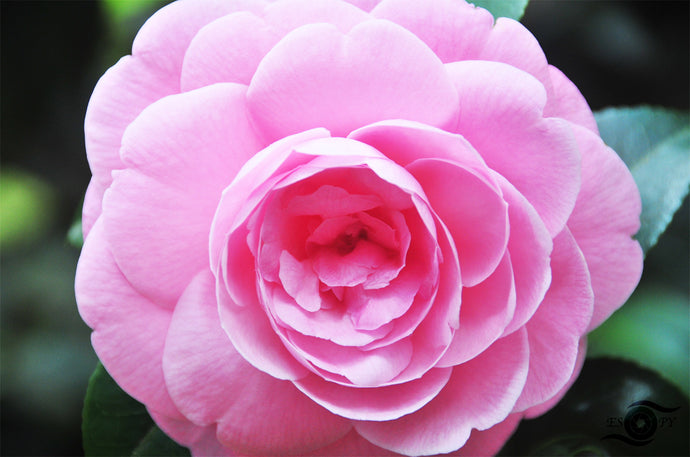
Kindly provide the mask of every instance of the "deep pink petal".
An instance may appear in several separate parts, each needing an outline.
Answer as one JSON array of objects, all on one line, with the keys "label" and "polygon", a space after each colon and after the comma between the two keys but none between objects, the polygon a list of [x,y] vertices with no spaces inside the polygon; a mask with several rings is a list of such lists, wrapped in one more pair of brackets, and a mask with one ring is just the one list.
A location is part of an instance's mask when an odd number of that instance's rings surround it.
[{"label": "deep pink petal", "polygon": [[86,323],[93,329],[92,344],[99,358],[109,373],[126,392],[138,400],[172,417],[181,417],[169,395],[163,378],[162,359],[165,341],[172,313],[150,301],[135,290],[122,274],[110,252],[103,228],[103,223],[100,219],[94,226],[83,247],[77,270],[75,291],[80,314]]},{"label": "deep pink petal", "polygon": [[293,331],[287,331],[287,338],[296,352],[307,360],[320,370],[337,375],[328,378],[345,377],[352,384],[359,387],[377,387],[390,381],[400,374],[410,363],[414,348],[409,340],[401,340],[386,346],[365,351],[355,347],[340,346],[323,339],[303,335]]},{"label": "deep pink petal", "polygon": [[411,33],[393,23],[382,21],[367,21],[355,27],[345,36],[335,26],[324,24],[306,25],[290,33],[269,52],[259,66],[250,85],[248,97],[251,112],[259,127],[270,138],[275,139],[316,127],[326,127],[336,136],[344,136],[354,129],[376,121],[393,118],[404,118],[442,127],[447,126],[454,121],[457,108],[457,95],[437,57]]},{"label": "deep pink petal", "polygon": [[453,340],[448,349],[436,366],[453,366],[468,361],[481,353],[503,334],[505,328],[512,318],[516,304],[516,294],[510,257],[507,252],[504,258],[491,276],[481,283],[473,287],[463,288],[462,297],[462,306],[460,312],[460,325],[454,335]]},{"label": "deep pink petal", "polygon": [[226,84],[168,97],[148,107],[126,131],[123,141],[122,158],[130,168],[118,173],[103,202],[106,232],[113,253],[122,271],[135,288],[156,301],[173,305],[194,274],[208,264],[207,248],[210,225],[223,189],[249,157],[261,148],[248,122],[244,108],[244,86]]},{"label": "deep pink petal", "polygon": [[600,324],[625,302],[635,288],[641,277],[643,254],[638,242],[631,238],[640,228],[641,204],[638,191],[631,174],[623,162],[597,135],[582,127],[574,126],[578,142],[583,152],[582,169],[583,185],[574,210],[568,222],[568,226],[585,256],[589,270],[594,294],[594,311],[589,330],[596,328]]},{"label": "deep pink petal", "polygon": [[549,66],[549,74],[552,82],[552,86],[548,92],[548,98],[547,103],[544,109],[544,115],[548,117],[559,117],[584,127],[598,134],[598,128],[592,112],[587,102],[576,86],[556,67]]},{"label": "deep pink petal", "polygon": [[456,132],[464,136],[481,155],[489,166],[501,174],[524,195],[535,208],[553,237],[562,230],[574,206],[580,186],[580,154],[569,123],[558,119],[543,119],[542,113],[546,100],[546,92],[543,85],[531,75],[506,64],[491,62],[465,61],[445,65],[460,94],[460,114]]},{"label": "deep pink petal", "polygon": [[566,229],[554,239],[554,248],[551,258],[552,280],[550,287],[537,311],[526,325],[530,348],[530,362],[528,378],[523,391],[515,407],[516,412],[544,402],[555,395],[569,380],[575,368],[579,342],[590,322],[593,306],[593,295],[586,263],[583,256],[570,232]]},{"label": "deep pink petal", "polygon": [[395,419],[417,410],[425,405],[441,391],[450,377],[451,369],[432,369],[418,379],[397,385],[368,388],[346,386],[327,381],[316,375],[311,375],[295,382],[296,386],[314,401],[336,414],[353,419],[378,421]]},{"label": "deep pink petal", "polygon": [[364,437],[376,445],[398,452],[410,455],[427,455],[455,451],[466,443],[473,428],[485,430],[507,418],[526,381],[529,356],[526,331],[522,330],[499,340],[478,357],[453,369],[453,374],[443,390],[423,408],[416,412],[391,421],[381,422],[363,421],[354,423],[356,430]]},{"label": "deep pink petal", "polygon": [[296,259],[288,252],[284,250],[280,256],[280,265],[279,276],[281,284],[285,290],[295,301],[298,305],[307,311],[315,312],[319,310],[321,306],[321,301],[319,293],[319,282],[309,262],[301,262]]},{"label": "deep pink petal", "polygon": [[501,191],[472,170],[445,160],[422,159],[411,163],[406,167],[421,184],[433,210],[448,228],[457,249],[464,286],[470,287],[476,285],[487,278],[496,268],[504,255],[509,233],[507,203],[502,199]]},{"label": "deep pink petal", "polygon": [[193,423],[183,417],[177,418],[173,418],[147,407],[148,413],[162,431],[178,443],[184,446],[189,446],[200,441],[206,441],[215,439],[215,425],[209,426],[200,426]]},{"label": "deep pink petal", "polygon": [[[293,152],[293,148],[300,143],[317,138],[329,137],[328,132],[322,129],[315,129],[281,139],[260,151],[244,164],[240,172],[223,192],[212,223],[210,238],[210,262],[212,271],[216,274],[227,241],[227,237],[231,231],[243,224],[244,220],[236,221],[236,218],[242,209],[247,207],[249,197],[256,191],[257,183],[267,183],[273,175],[278,174],[286,168],[290,169],[296,164],[286,162]],[[262,193],[251,200],[252,206],[246,210],[251,212],[271,188],[266,186],[261,189]]]},{"label": "deep pink petal", "polygon": [[577,379],[581,371],[586,357],[587,341],[587,337],[582,337],[579,342],[578,351],[574,369],[569,379],[559,392],[548,400],[541,404],[532,407],[524,411],[525,418],[529,419],[537,417],[545,413],[555,406],[564,396]]},{"label": "deep pink petal", "polygon": [[532,316],[537,309],[550,285],[551,279],[550,257],[553,247],[553,242],[544,224],[528,201],[513,187],[501,177],[497,177],[500,181],[504,197],[509,206],[510,234],[508,245],[515,283],[516,295],[516,306],[514,315],[512,320],[505,330],[504,334],[508,334],[524,325]]},{"label": "deep pink petal", "polygon": [[316,457],[332,456],[335,457],[359,457],[363,456],[394,457],[401,455],[379,447],[372,444],[362,437],[353,429],[343,438],[327,446],[314,451],[305,455]]}]

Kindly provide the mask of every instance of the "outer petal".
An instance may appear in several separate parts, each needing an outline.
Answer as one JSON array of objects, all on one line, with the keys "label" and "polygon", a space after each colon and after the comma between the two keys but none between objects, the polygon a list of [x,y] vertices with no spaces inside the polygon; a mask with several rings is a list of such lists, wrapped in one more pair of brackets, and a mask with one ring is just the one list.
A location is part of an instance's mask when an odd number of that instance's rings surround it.
[{"label": "outer petal", "polygon": [[218,0],[185,0],[168,5],[154,14],[139,31],[133,45],[132,56],[124,57],[101,77],[90,99],[85,121],[85,137],[88,160],[94,177],[100,182],[100,187],[104,189],[111,183],[110,171],[123,167],[118,154],[124,130],[146,106],[167,95],[179,92],[182,60],[188,45],[194,35],[202,26],[216,18],[235,10],[259,10],[264,3],[260,0],[241,0],[233,2]]},{"label": "outer petal", "polygon": [[76,274],[76,298],[82,318],[93,328],[92,343],[98,356],[108,371],[123,389],[138,400],[171,417],[181,417],[169,396],[163,377],[162,360],[164,344],[172,314],[150,301],[134,290],[121,272],[108,248],[102,221],[97,221],[83,247]]},{"label": "outer petal", "polygon": [[381,448],[371,443],[362,437],[353,429],[343,438],[323,448],[318,449],[313,452],[305,455],[316,457],[330,456],[337,457],[353,457],[368,456],[387,457],[400,456],[400,454]]},{"label": "outer petal", "polygon": [[434,126],[447,127],[455,118],[457,107],[457,95],[439,60],[426,46],[407,30],[386,21],[365,21],[344,35],[334,26],[325,24],[306,25],[290,33],[269,52],[259,66],[250,85],[248,96],[251,112],[258,125],[271,140],[316,127],[326,127],[336,136],[344,136],[354,129],[379,120],[394,118],[403,118],[420,121]]},{"label": "outer petal", "polygon": [[477,60],[493,28],[494,18],[486,9],[477,8],[462,1],[447,0],[437,1],[399,0],[384,0],[375,7],[371,13],[374,17],[390,20],[404,27],[414,33],[432,49],[444,63],[463,60]]},{"label": "outer petal", "polygon": [[244,86],[227,84],[211,86],[194,92],[168,97],[148,107],[127,130],[123,142],[122,157],[130,169],[119,172],[104,202],[104,214],[107,237],[114,255],[122,271],[135,288],[155,301],[173,305],[193,276],[207,264],[208,234],[215,209],[223,189],[247,159],[262,147],[254,136],[244,111]]},{"label": "outer petal", "polygon": [[505,420],[486,430],[473,430],[467,442],[457,453],[453,453],[453,455],[472,457],[486,456],[490,457],[496,455],[516,429],[522,418],[522,414],[510,414]]},{"label": "outer petal", "polygon": [[96,178],[92,178],[87,189],[84,197],[84,201],[82,213],[82,228],[84,240],[87,237],[91,229],[100,215],[102,210],[102,203],[103,195],[107,187],[103,183],[98,181]]},{"label": "outer petal", "polygon": [[552,283],[538,310],[526,325],[530,347],[530,366],[526,385],[514,409],[519,411],[544,402],[556,394],[570,378],[575,368],[579,342],[590,322],[593,305],[593,295],[586,263],[573,237],[566,229],[554,239],[554,250],[551,257]]},{"label": "outer petal", "polygon": [[569,124],[562,120],[541,118],[546,99],[546,92],[542,84],[529,74],[503,63],[474,61],[453,63],[446,66],[460,94],[460,115],[456,131],[464,136],[481,155],[489,166],[500,173],[524,195],[535,208],[553,237],[562,230],[574,206],[580,186],[580,155]]},{"label": "outer petal", "polygon": [[578,143],[583,152],[582,167],[583,186],[572,215],[568,222],[568,226],[585,256],[590,273],[594,295],[594,311],[589,330],[598,326],[626,301],[638,283],[641,275],[643,254],[639,244],[631,237],[639,230],[641,206],[638,190],[630,173],[622,161],[597,135],[582,127],[574,126]]},{"label": "outer petal", "polygon": [[562,118],[584,127],[598,134],[598,128],[592,112],[585,99],[577,88],[560,70],[553,66],[549,66],[549,74],[552,82],[552,86],[548,93],[548,100],[544,110],[544,115],[548,117],[557,117]]},{"label": "outer petal", "polygon": [[579,342],[577,357],[575,364],[575,367],[569,379],[564,386],[560,389],[558,393],[543,403],[532,407],[524,411],[525,418],[529,419],[537,417],[545,413],[556,405],[564,396],[576,380],[580,373],[584,363],[586,355],[587,341],[586,337],[582,337]]},{"label": "outer petal", "polygon": [[450,380],[441,393],[419,411],[396,420],[381,422],[356,422],[355,427],[360,434],[376,445],[410,455],[426,455],[457,450],[467,442],[472,428],[484,430],[506,419],[525,383],[529,356],[526,332],[522,330],[498,341],[478,357],[454,369]]},{"label": "outer petal", "polygon": [[[302,394],[289,381],[280,381],[257,370],[246,362],[235,350],[221,326],[215,303],[215,280],[209,270],[199,274],[186,290],[175,311],[164,358],[166,380],[175,400],[185,415],[195,422],[204,425],[218,421],[218,438],[225,444],[242,453],[278,454],[301,453],[322,446],[340,438],[351,429],[350,421],[334,415],[314,403]],[[285,415],[283,411],[290,411],[290,415]]]}]

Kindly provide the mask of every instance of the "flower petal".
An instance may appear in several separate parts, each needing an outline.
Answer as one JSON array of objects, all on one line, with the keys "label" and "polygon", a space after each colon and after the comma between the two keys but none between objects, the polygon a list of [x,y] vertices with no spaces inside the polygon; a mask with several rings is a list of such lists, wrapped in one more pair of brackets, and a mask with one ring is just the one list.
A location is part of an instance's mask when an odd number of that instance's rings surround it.
[{"label": "flower petal", "polygon": [[408,455],[428,455],[455,451],[466,443],[473,428],[485,430],[507,418],[526,381],[529,356],[526,331],[521,330],[497,341],[485,352],[465,364],[455,367],[450,379],[443,390],[422,409],[395,420],[382,422],[360,421],[355,423],[356,430],[373,444]]},{"label": "flower petal", "polygon": [[573,126],[583,156],[582,165],[582,188],[568,225],[586,259],[594,292],[594,311],[589,330],[596,328],[628,299],[639,281],[642,270],[643,254],[639,244],[631,237],[639,230],[641,205],[638,191],[631,174],[620,158],[595,134],[583,127]]},{"label": "flower petal", "polygon": [[508,208],[502,197],[500,189],[495,187],[477,173],[456,163],[437,159],[419,159],[406,167],[421,184],[433,210],[448,228],[457,249],[464,286],[474,286],[487,278],[495,269],[503,257],[509,237]]},{"label": "flower petal", "polygon": [[311,375],[295,382],[296,386],[314,401],[336,414],[353,419],[378,421],[395,419],[417,410],[426,404],[439,393],[447,383],[451,373],[451,369],[433,369],[428,372],[418,379],[396,385],[371,388],[346,386],[327,381],[316,375]]},{"label": "flower petal", "polygon": [[563,120],[541,117],[546,100],[546,92],[542,84],[531,75],[506,64],[494,62],[465,61],[445,65],[460,94],[460,114],[456,132],[464,136],[481,155],[489,166],[501,174],[525,196],[535,208],[553,237],[562,230],[574,206],[580,186],[580,155],[569,123]]},{"label": "flower petal", "polygon": [[593,306],[593,295],[586,263],[583,256],[570,232],[566,229],[554,239],[554,250],[551,257],[552,283],[539,308],[526,325],[530,348],[530,364],[528,377],[523,391],[515,407],[516,412],[544,402],[556,394],[570,378],[575,368],[579,342],[590,322]]},{"label": "flower petal", "polygon": [[253,134],[244,110],[244,85],[223,84],[165,98],[147,108],[127,130],[123,140],[122,158],[130,168],[119,172],[103,203],[106,232],[113,254],[126,277],[136,289],[157,302],[174,304],[192,277],[208,263],[208,233],[222,190],[243,165],[262,146]]},{"label": "flower petal", "polygon": [[290,33],[269,52],[259,66],[250,85],[248,100],[253,119],[268,138],[275,139],[316,127],[326,127],[336,136],[344,136],[354,129],[379,120],[394,118],[404,118],[442,127],[454,121],[457,108],[457,95],[437,57],[420,41],[405,29],[386,21],[367,21],[354,27],[346,36],[334,26],[325,24],[306,25]]},{"label": "flower petal", "polygon": [[136,399],[171,417],[182,418],[169,395],[163,378],[162,359],[165,341],[172,313],[150,301],[135,290],[123,275],[109,250],[104,231],[103,223],[100,219],[94,226],[83,247],[77,270],[75,293],[81,316],[94,331],[92,335],[92,344],[99,358],[109,373],[125,391]]},{"label": "flower petal", "polygon": [[549,117],[559,117],[584,127],[598,135],[598,128],[592,112],[588,104],[576,86],[558,69],[550,65],[549,68],[549,74],[552,82],[552,86],[548,93],[548,100],[544,110],[544,116]]}]

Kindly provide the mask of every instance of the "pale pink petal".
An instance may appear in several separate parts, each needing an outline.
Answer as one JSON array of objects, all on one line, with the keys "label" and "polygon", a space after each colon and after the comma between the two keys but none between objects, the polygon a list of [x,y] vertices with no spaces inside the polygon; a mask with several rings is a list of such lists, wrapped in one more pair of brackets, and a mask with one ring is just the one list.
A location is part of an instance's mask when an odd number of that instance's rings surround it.
[{"label": "pale pink petal", "polygon": [[487,41],[483,46],[476,60],[486,60],[505,63],[530,74],[537,78],[549,92],[551,84],[546,56],[537,40],[528,29],[519,22],[510,18],[500,17],[496,21]]},{"label": "pale pink petal", "polygon": [[638,242],[632,238],[640,226],[641,204],[639,194],[631,174],[623,162],[597,135],[582,127],[574,126],[578,142],[583,152],[582,169],[582,188],[568,226],[584,255],[589,269],[594,295],[594,311],[589,330],[597,327],[627,300],[639,281],[642,270],[643,253]]},{"label": "pale pink petal", "polygon": [[494,62],[465,61],[445,65],[460,94],[460,114],[456,132],[464,136],[481,155],[489,166],[500,173],[526,197],[535,208],[553,236],[560,232],[572,211],[580,186],[580,154],[569,123],[563,120],[542,118],[542,111],[546,102],[546,92],[542,84],[531,75],[506,64]]},{"label": "pale pink petal", "polygon": [[436,366],[453,366],[468,361],[481,353],[503,334],[505,328],[512,318],[516,304],[516,294],[510,257],[508,252],[491,276],[481,283],[473,287],[462,289],[462,305],[460,311],[460,324],[447,351]]},{"label": "pale pink petal", "polygon": [[316,2],[309,0],[281,0],[266,7],[264,15],[266,22],[270,23],[281,36],[303,25],[319,23],[327,23],[336,26],[341,32],[346,33],[356,25],[368,19],[368,15],[360,9],[344,1],[336,0],[320,0]]},{"label": "pale pink petal", "polygon": [[281,283],[285,290],[295,301],[300,306],[307,311],[313,312],[318,311],[321,307],[321,301],[319,291],[319,282],[309,262],[301,262],[296,259],[288,252],[284,250],[280,256],[280,265],[279,276]]},{"label": "pale pink petal", "polygon": [[549,74],[552,82],[552,86],[548,92],[548,98],[547,103],[544,109],[544,116],[549,117],[559,117],[584,127],[598,134],[598,128],[592,112],[587,102],[576,86],[557,68],[549,65]]},{"label": "pale pink petal", "polygon": [[353,429],[343,438],[327,446],[314,451],[305,455],[316,457],[332,456],[335,457],[357,457],[366,456],[389,457],[396,457],[401,455],[379,447],[372,444],[362,437]]},{"label": "pale pink petal", "polygon": [[186,51],[181,71],[181,90],[186,91],[220,82],[234,82],[248,85],[260,61],[271,48],[279,41],[280,37],[262,18],[246,11],[230,14],[215,20],[202,28],[194,37]]},{"label": "pale pink petal", "polygon": [[[215,280],[209,270],[197,276],[185,293],[175,311],[164,358],[165,375],[175,401],[187,418],[199,424],[211,424],[218,421],[218,439],[239,452],[266,453],[286,453],[316,448],[341,437],[350,429],[350,422],[330,413],[314,403],[296,389],[291,382],[278,380],[255,369],[238,354],[222,328],[215,303]],[[281,433],[270,434],[267,430],[275,430]],[[290,410],[290,415],[280,414]]]},{"label": "pale pink petal", "polygon": [[350,3],[367,12],[372,10],[381,0],[345,0],[349,3]]},{"label": "pale pink petal", "polygon": [[551,257],[552,283],[539,308],[526,325],[530,348],[530,362],[528,378],[523,391],[514,408],[517,412],[542,403],[555,395],[569,380],[575,367],[580,339],[590,322],[593,305],[593,294],[585,260],[570,232],[566,229],[554,239],[554,249]]},{"label": "pale pink petal", "polygon": [[156,71],[166,75],[177,82],[179,92],[179,79],[185,53],[192,39],[201,28],[215,19],[230,13],[238,11],[249,11],[259,13],[267,2],[260,0],[237,0],[230,2],[222,0],[183,0],[172,3],[161,9],[148,19],[139,31],[133,43],[132,54],[139,57],[155,67]]},{"label": "pale pink petal", "polygon": [[470,437],[463,447],[456,452],[450,455],[472,457],[491,457],[497,454],[501,449],[509,438],[517,428],[522,418],[521,414],[515,413],[510,415],[503,421],[486,430],[472,430]]},{"label": "pale pink petal", "polygon": [[442,391],[424,407],[414,413],[386,422],[361,421],[355,423],[356,430],[369,441],[384,448],[410,455],[427,455],[455,451],[466,443],[473,428],[484,430],[506,419],[520,394],[527,376],[529,355],[526,331],[522,330],[499,340],[483,353],[470,361],[454,368],[450,379]]},{"label": "pale pink petal", "polygon": [[534,209],[519,192],[501,177],[497,176],[501,184],[504,197],[509,206],[510,234],[508,245],[515,283],[516,295],[516,306],[514,315],[512,320],[505,330],[504,335],[512,332],[524,325],[532,316],[537,309],[550,285],[551,279],[550,257],[553,247],[553,242],[546,228]]},{"label": "pale pink petal", "polygon": [[[99,182],[99,187],[104,190],[112,181],[111,170],[124,168],[119,155],[123,133],[129,124],[150,104],[163,97],[177,91],[176,83],[153,69],[141,60],[126,56],[104,74],[96,85],[90,99],[85,118],[85,144],[89,163],[94,179]],[[98,191],[100,198],[102,198],[102,191]]]},{"label": "pale pink petal", "polygon": [[494,21],[493,16],[485,9],[477,8],[462,1],[450,0],[435,1],[403,0],[383,0],[371,12],[372,16],[393,21],[414,33],[432,49],[444,63],[463,60],[476,60],[480,58],[481,52],[491,33]]},{"label": "pale pink petal", "polygon": [[[367,144],[382,152],[385,156],[402,166],[406,166],[415,160],[427,158],[435,158],[456,161],[479,172],[487,171],[487,166],[482,158],[462,136],[416,122],[403,120],[387,120],[368,125],[352,132],[348,137]],[[487,173],[487,179],[492,179]]]},{"label": "pale pink petal", "polygon": [[458,252],[459,260],[464,285],[468,287],[476,285],[487,278],[496,268],[504,255],[509,233],[507,203],[502,199],[501,191],[472,170],[450,161],[434,159],[421,159],[411,163],[406,167],[421,184],[433,210],[449,229]]},{"label": "pale pink petal", "polygon": [[77,268],[75,292],[80,314],[84,320],[93,330],[92,343],[96,353],[108,372],[126,392],[138,400],[172,417],[181,417],[169,395],[163,378],[162,359],[165,341],[172,313],[148,300],[135,290],[122,274],[109,250],[103,227],[103,221],[98,220],[85,242]]},{"label": "pale pink petal", "polygon": [[524,411],[525,418],[529,419],[537,417],[545,413],[555,406],[565,395],[577,379],[581,371],[586,357],[587,339],[586,337],[582,337],[579,342],[577,357],[574,370],[571,374],[570,378],[558,393],[543,403],[532,407]]},{"label": "pale pink petal", "polygon": [[82,229],[83,237],[85,240],[102,211],[102,203],[103,195],[107,187],[96,179],[92,178],[85,193],[82,214]]},{"label": "pale pink petal", "polygon": [[127,130],[123,139],[122,158],[130,168],[116,173],[115,181],[106,195],[103,203],[106,231],[112,251],[122,271],[135,288],[155,300],[172,306],[193,275],[208,264],[208,236],[211,222],[223,189],[249,157],[261,148],[246,117],[244,109],[244,86],[227,84],[213,86],[193,92],[167,97],[148,107]]},{"label": "pale pink petal", "polygon": [[417,410],[425,405],[439,393],[447,383],[451,373],[451,368],[442,369],[431,369],[418,379],[400,384],[372,388],[347,386],[327,381],[314,374],[295,382],[296,386],[314,401],[336,414],[353,419],[378,421],[395,419]]},{"label": "pale pink petal", "polygon": [[221,325],[236,349],[248,362],[258,369],[280,379],[299,379],[308,374],[308,370],[286,349],[277,334],[264,310],[258,302],[258,298],[253,302],[238,306],[227,293],[223,279],[218,279],[216,285],[217,295]]},{"label": "pale pink petal", "polygon": [[335,26],[324,24],[306,25],[290,33],[269,52],[259,66],[250,85],[248,100],[251,112],[258,126],[270,138],[275,139],[316,127],[326,127],[336,136],[344,136],[356,128],[382,119],[403,118],[424,122],[433,126],[446,127],[454,122],[457,109],[457,95],[437,57],[411,33],[392,23],[384,21],[367,21],[355,27],[345,36]]}]

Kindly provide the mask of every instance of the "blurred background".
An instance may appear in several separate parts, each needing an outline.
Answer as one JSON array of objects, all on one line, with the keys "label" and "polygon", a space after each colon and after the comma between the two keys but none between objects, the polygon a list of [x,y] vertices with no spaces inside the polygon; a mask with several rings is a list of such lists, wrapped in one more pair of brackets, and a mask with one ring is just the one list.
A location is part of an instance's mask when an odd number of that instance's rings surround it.
[{"label": "blurred background", "polygon": [[[84,150],[83,119],[89,96],[99,76],[121,56],[130,53],[133,36],[146,18],[165,1],[21,1],[1,0],[1,166],[0,170],[1,434],[1,455],[82,455],[80,428],[83,399],[88,379],[97,362],[89,342],[89,329],[80,320],[74,298],[73,281],[79,251],[65,240],[78,212],[90,175]],[[576,83],[595,111],[608,106],[647,104],[689,109],[689,1],[560,1],[532,0],[522,21],[535,34],[549,59]],[[654,369],[661,377],[688,395],[689,212],[687,199],[656,247],[648,255],[642,282],[631,300],[592,341],[592,354],[622,354]]]}]

